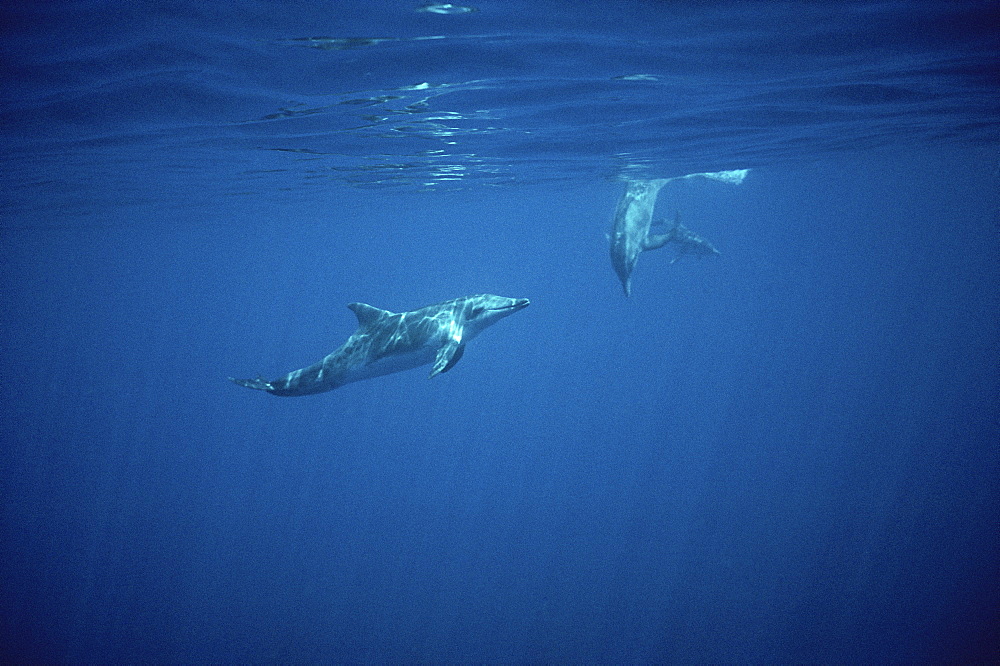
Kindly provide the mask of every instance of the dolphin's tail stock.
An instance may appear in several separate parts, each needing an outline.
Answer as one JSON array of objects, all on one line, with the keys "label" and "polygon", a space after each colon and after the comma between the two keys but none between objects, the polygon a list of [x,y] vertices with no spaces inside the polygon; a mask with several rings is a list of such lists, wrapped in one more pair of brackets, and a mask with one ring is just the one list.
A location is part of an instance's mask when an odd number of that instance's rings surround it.
[{"label": "dolphin's tail stock", "polygon": [[265,381],[262,377],[259,376],[255,379],[238,379],[230,377],[229,380],[238,385],[252,389],[268,391],[273,391],[274,389],[273,385],[269,382]]}]

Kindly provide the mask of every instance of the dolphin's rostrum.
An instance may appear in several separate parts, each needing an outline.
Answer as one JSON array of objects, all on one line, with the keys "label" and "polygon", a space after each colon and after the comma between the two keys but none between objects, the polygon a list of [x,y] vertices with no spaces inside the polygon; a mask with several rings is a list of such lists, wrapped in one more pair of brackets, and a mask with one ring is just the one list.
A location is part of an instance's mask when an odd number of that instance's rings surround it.
[{"label": "dolphin's rostrum", "polygon": [[229,378],[236,384],[280,396],[300,396],[328,391],[348,383],[401,371],[432,363],[431,377],[451,369],[462,356],[467,342],[501,319],[527,306],[530,300],[482,294],[455,299],[409,312],[395,313],[362,303],[352,303],[348,305],[358,318],[358,328],[342,346],[317,363],[273,380]]}]

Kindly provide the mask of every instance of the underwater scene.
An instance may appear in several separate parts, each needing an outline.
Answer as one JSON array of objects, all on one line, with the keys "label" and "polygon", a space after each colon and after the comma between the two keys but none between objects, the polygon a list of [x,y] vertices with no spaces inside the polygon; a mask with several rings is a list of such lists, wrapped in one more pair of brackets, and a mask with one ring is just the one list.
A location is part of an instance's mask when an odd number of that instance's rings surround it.
[{"label": "underwater scene", "polygon": [[0,250],[4,387],[0,412],[0,657],[5,663],[322,664],[583,664],[996,663],[1000,650],[1000,5],[985,1],[734,2],[478,0],[457,4],[410,0],[233,0],[5,2],[2,8]]}]

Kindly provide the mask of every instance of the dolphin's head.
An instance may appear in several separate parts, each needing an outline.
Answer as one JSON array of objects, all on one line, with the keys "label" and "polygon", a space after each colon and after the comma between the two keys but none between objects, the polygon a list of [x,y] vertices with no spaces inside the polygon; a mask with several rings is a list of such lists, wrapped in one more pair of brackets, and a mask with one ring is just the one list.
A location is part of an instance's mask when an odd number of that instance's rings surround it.
[{"label": "dolphin's head", "polygon": [[626,297],[630,295],[630,282],[632,269],[635,263],[634,261],[630,263],[626,261],[621,257],[612,252],[612,261],[615,271],[619,278],[625,292]]},{"label": "dolphin's head", "polygon": [[626,296],[630,296],[630,277],[642,248],[634,249],[626,234],[617,233],[611,237],[610,255],[613,267],[621,282]]},{"label": "dolphin's head", "polygon": [[511,298],[487,294],[481,294],[460,299],[456,308],[456,317],[462,321],[466,339],[471,338],[503,318],[528,306],[531,301],[523,298]]}]

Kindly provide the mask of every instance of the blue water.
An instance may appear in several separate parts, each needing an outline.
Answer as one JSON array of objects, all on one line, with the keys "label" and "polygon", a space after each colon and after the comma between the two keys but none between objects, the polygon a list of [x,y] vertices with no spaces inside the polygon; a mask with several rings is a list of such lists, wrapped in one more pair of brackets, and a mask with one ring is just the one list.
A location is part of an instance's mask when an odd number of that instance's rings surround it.
[{"label": "blue water", "polygon": [[[490,1],[429,11],[417,1],[235,2],[7,2],[0,9],[2,74],[0,226],[3,386],[0,396],[0,656],[5,661],[57,663],[952,663],[996,661],[1000,639],[1000,257],[1000,13],[995,2],[742,3]],[[232,385],[227,377],[275,377],[320,360],[355,330],[351,301],[400,312],[483,291],[532,301],[476,339],[453,370],[427,381],[426,367],[299,398],[278,398]],[[682,221],[720,250],[721,257],[672,259],[667,248],[641,256],[627,300],[611,266],[606,235],[626,178],[664,178],[724,169],[751,169],[739,186],[696,178],[669,184],[660,194],[656,216]]]}]

